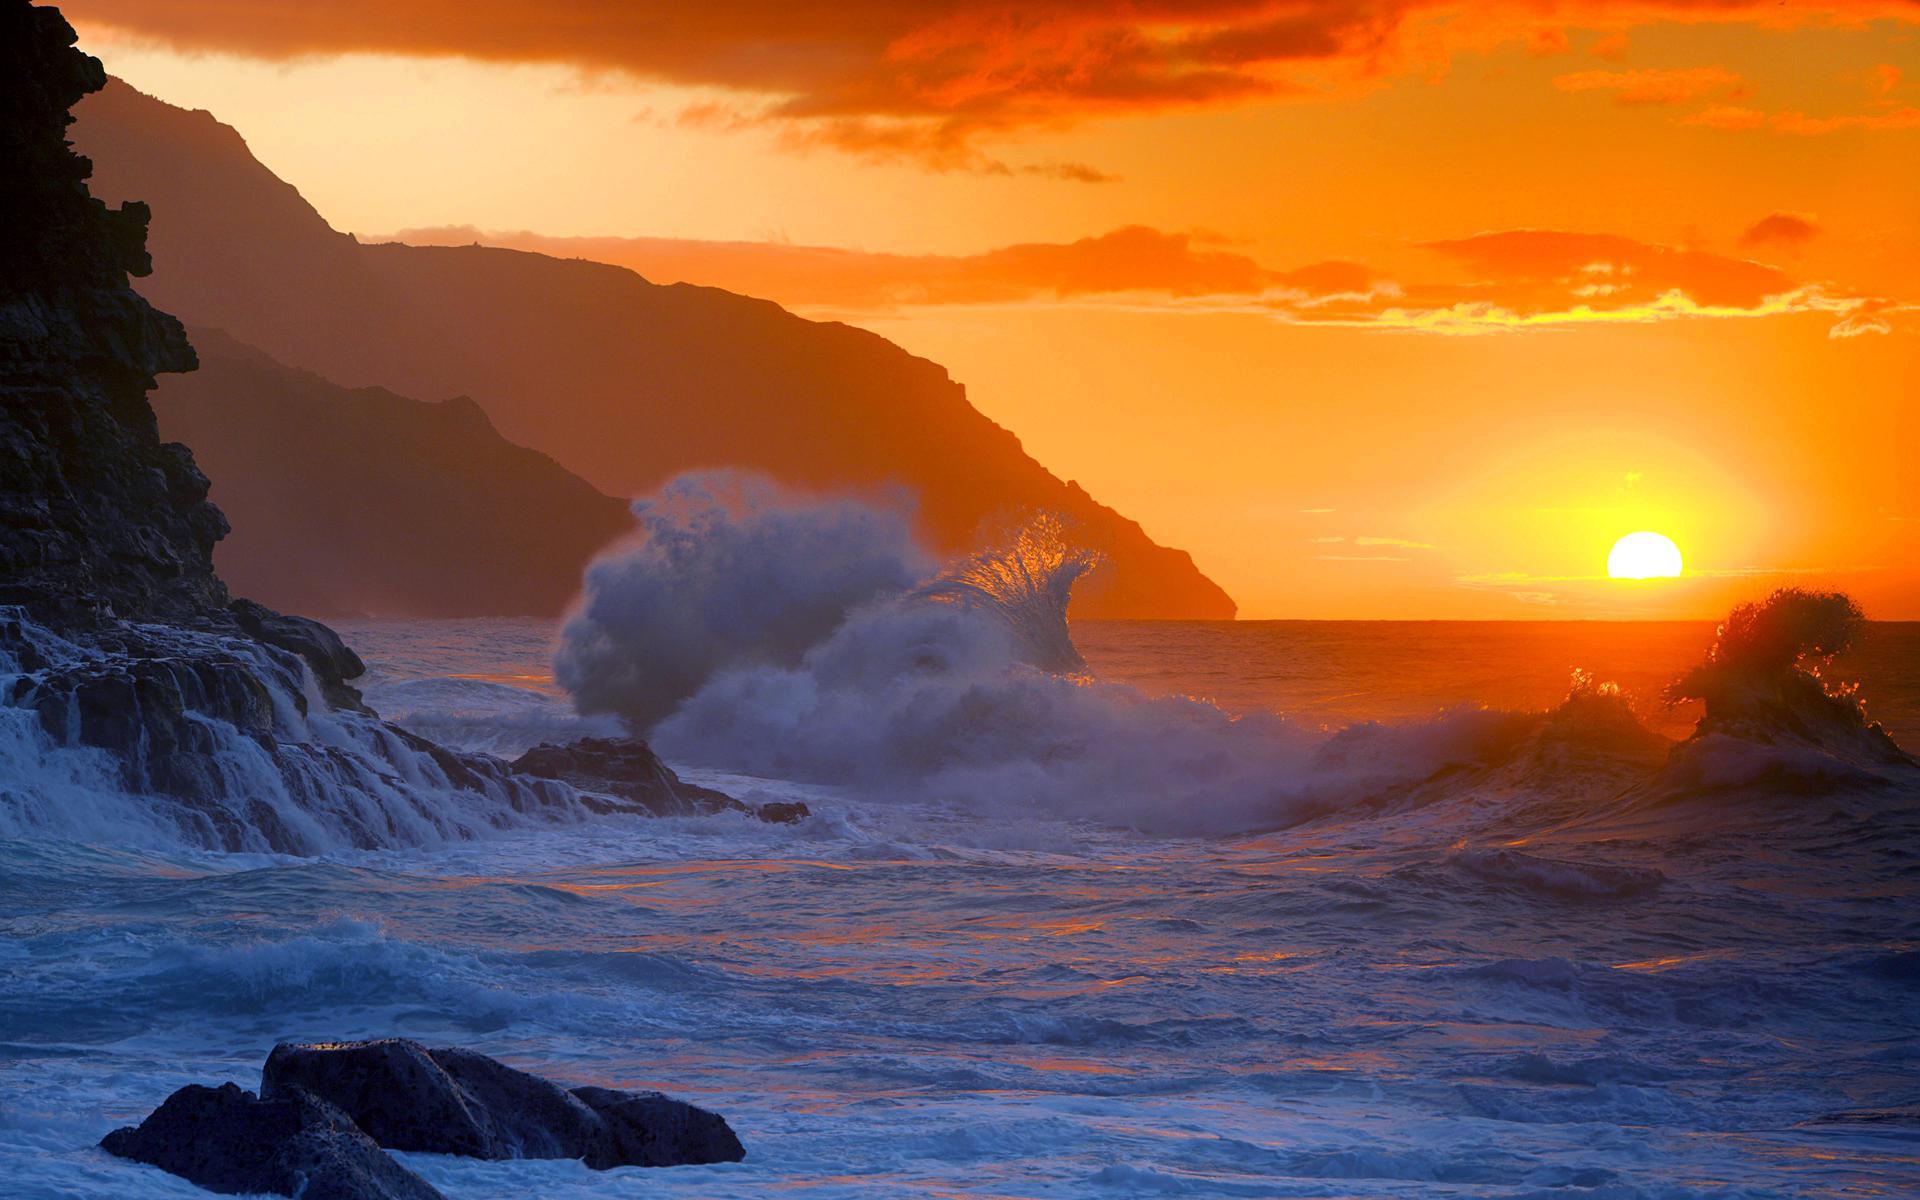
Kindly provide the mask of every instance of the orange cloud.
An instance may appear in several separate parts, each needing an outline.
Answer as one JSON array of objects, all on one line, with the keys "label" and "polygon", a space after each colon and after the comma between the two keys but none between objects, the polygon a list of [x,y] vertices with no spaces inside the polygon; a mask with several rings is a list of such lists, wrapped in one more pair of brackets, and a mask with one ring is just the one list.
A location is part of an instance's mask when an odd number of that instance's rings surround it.
[{"label": "orange cloud", "polygon": [[529,232],[487,234],[469,227],[403,230],[395,238],[415,244],[460,244],[476,242],[626,266],[654,280],[694,282],[776,299],[799,307],[868,311],[920,305],[989,304],[1139,293],[1174,299],[1210,295],[1256,295],[1288,281],[1315,293],[1364,288],[1364,271],[1349,264],[1321,264],[1292,273],[1272,272],[1245,255],[1196,247],[1194,237],[1135,226],[1072,242],[1018,244],[966,256],[881,254],[834,248],[758,242],[719,242],[664,238],[552,238]]},{"label": "orange cloud", "polygon": [[1625,33],[1612,33],[1604,36],[1596,40],[1588,46],[1587,51],[1592,56],[1608,61],[1620,61],[1625,59],[1630,48],[1630,40]]},{"label": "orange cloud", "polygon": [[[825,145],[869,156],[909,157],[944,168],[1007,169],[976,147],[980,139],[1107,114],[1223,105],[1297,94],[1320,94],[1400,69],[1429,66],[1456,50],[1514,42],[1557,50],[1569,29],[1609,33],[1659,21],[1742,22],[1771,25],[1920,19],[1912,0],[1821,0],[1783,12],[1772,0],[1577,0],[1545,6],[1529,0],[1027,0],[713,0],[693,5],[674,0],[347,0],[66,0],[70,17],[189,51],[213,50],[276,59],[361,52],[563,64],[732,93],[728,122],[781,128],[794,146]],[[1070,164],[1056,173],[1071,178],[1086,172]]]},{"label": "orange cloud", "polygon": [[1797,111],[1779,113],[1772,118],[1771,125],[1776,131],[1790,135],[1815,136],[1848,130],[1883,131],[1920,129],[1920,107],[1902,106],[1876,112],[1813,117]]},{"label": "orange cloud", "polygon": [[1619,103],[1630,105],[1671,105],[1691,101],[1718,92],[1734,91],[1742,85],[1741,77],[1718,66],[1682,69],[1587,70],[1558,76],[1553,82],[1559,90],[1567,92],[1597,91],[1611,93]]},{"label": "orange cloud", "polygon": [[[692,282],[757,295],[812,312],[868,313],[927,306],[1075,302],[1256,313],[1295,323],[1473,333],[1586,321],[1650,321],[1692,317],[1753,317],[1812,312],[1829,313],[1851,332],[1886,332],[1890,301],[1873,300],[1793,277],[1767,264],[1611,235],[1542,230],[1502,231],[1424,244],[1454,278],[1400,282],[1357,262],[1327,261],[1287,270],[1272,269],[1243,254],[1206,248],[1193,236],[1135,226],[1068,243],[1026,243],[963,256],[875,254],[838,248],[657,238],[552,238],[530,233],[489,233],[457,227],[401,231],[398,239],[419,244],[486,244],[623,265],[659,282]],[[1773,239],[1786,238],[1791,214],[1778,214],[1755,225]]]}]

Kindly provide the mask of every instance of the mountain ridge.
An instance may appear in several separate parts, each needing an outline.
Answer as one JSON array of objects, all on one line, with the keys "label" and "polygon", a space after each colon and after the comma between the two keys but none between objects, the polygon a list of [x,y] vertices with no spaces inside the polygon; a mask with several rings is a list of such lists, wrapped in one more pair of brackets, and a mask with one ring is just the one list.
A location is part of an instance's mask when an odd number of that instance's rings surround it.
[{"label": "mountain ridge", "polygon": [[96,191],[110,198],[141,195],[168,219],[156,223],[147,295],[194,325],[216,327],[294,368],[312,371],[346,387],[379,386],[407,396],[472,395],[507,439],[541,451],[606,493],[637,495],[688,469],[735,467],[762,471],[786,484],[814,490],[868,489],[901,483],[918,495],[922,531],[943,554],[971,549],[985,531],[1030,510],[1058,510],[1111,565],[1084,585],[1074,612],[1083,617],[1230,618],[1234,602],[1181,551],[1155,544],[1139,525],[1033,461],[1013,434],[976,411],[944,368],[853,325],[807,321],[768,301],[688,284],[654,285],[627,268],[491,248],[366,244],[333,229],[293,188],[252,157],[239,133],[205,112],[177,109],[116,81],[80,106],[73,137],[96,160]]},{"label": "mountain ridge", "polygon": [[380,388],[345,389],[314,373],[291,368],[220,331],[194,326],[187,331],[201,362],[197,372],[165,378],[150,398],[164,436],[189,444],[213,484],[211,495],[234,528],[215,550],[215,565],[233,590],[273,606],[324,616],[480,617],[560,614],[572,599],[582,570],[595,554],[637,529],[626,502],[600,492],[543,454],[507,441],[471,397],[421,401]]}]

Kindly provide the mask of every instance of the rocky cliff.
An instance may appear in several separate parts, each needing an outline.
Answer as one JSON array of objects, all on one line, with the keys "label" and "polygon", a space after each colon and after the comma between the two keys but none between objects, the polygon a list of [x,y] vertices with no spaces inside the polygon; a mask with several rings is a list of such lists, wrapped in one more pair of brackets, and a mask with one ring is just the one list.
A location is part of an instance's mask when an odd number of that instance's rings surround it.
[{"label": "rocky cliff", "polygon": [[88,193],[89,161],[70,152],[64,134],[70,105],[105,82],[100,63],[72,49],[73,35],[57,11],[11,2],[0,12],[0,202],[0,463],[0,601],[55,620],[197,616],[223,608],[227,597],[211,566],[211,550],[227,526],[207,500],[208,482],[183,446],[161,443],[144,395],[158,372],[191,370],[196,362],[179,321],[157,311],[128,287],[128,277],[151,269],[144,245],[149,210],[137,202],[112,210]]},{"label": "rocky cliff", "polygon": [[212,495],[235,527],[215,552],[220,574],[238,592],[277,606],[330,615],[359,614],[427,617],[558,616],[575,594],[585,565],[595,553],[637,528],[625,501],[605,495],[542,454],[503,439],[478,405],[464,396],[430,403],[376,388],[345,389],[309,372],[289,368],[215,330],[190,330],[201,364],[195,372],[165,378],[151,398],[164,435],[189,444],[214,484]]},{"label": "rocky cliff", "polygon": [[[228,596],[210,557],[227,524],[207,500],[209,484],[183,446],[161,443],[146,394],[156,374],[195,366],[182,326],[131,291],[128,276],[146,269],[144,204],[110,209],[88,194],[89,164],[64,143],[69,106],[105,81],[100,63],[74,49],[75,33],[55,10],[0,0],[0,480],[0,836],[48,835],[92,842],[307,853],[345,846],[408,845],[617,811],[648,814],[651,793],[603,797],[488,757],[455,754],[377,719],[349,686],[361,663],[327,627]],[[664,767],[644,780],[670,795],[679,783]]]},{"label": "rocky cliff", "polygon": [[185,112],[114,82],[82,106],[75,139],[97,162],[100,195],[150,199],[157,214],[153,276],[140,285],[146,295],[195,324],[217,327],[281,360],[351,387],[379,385],[417,396],[471,395],[508,440],[542,451],[607,493],[630,497],[690,468],[747,466],[799,487],[860,489],[901,482],[919,495],[921,532],[941,552],[969,550],[980,529],[1038,509],[1065,515],[1110,564],[1075,591],[1079,616],[1212,618],[1232,616],[1234,604],[1183,552],[1157,545],[1134,523],[1034,461],[1011,433],[982,416],[944,369],[861,329],[804,320],[770,303],[711,288],[655,285],[624,268],[492,248],[364,245],[333,229],[297,192],[255,160],[239,135],[204,112]]}]

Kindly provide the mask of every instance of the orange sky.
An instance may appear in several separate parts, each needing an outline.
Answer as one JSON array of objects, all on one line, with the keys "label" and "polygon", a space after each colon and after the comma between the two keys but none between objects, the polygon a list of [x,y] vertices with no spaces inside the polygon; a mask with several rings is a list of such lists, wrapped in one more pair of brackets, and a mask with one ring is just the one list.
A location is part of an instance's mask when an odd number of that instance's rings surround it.
[{"label": "orange sky", "polygon": [[[633,265],[651,278],[718,284],[868,327],[942,363],[1044,462],[1194,555],[1252,617],[1705,616],[1778,581],[1847,586],[1878,616],[1920,619],[1920,3],[1280,3],[1249,0],[793,3],[427,2],[236,3],[231,0],[79,0],[64,6],[111,70],[166,101],[213,110],[340,229],[419,240],[482,240]],[[1644,527],[1671,534],[1687,555],[1689,579],[1640,585],[1597,580],[1614,537]]]}]

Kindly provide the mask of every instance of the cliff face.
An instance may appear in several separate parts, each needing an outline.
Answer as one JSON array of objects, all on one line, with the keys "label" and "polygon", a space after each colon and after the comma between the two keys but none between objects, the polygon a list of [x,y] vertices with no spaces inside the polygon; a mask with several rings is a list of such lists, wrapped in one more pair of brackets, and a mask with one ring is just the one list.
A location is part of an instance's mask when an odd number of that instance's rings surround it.
[{"label": "cliff face", "polygon": [[471,395],[506,438],[544,452],[607,493],[636,495],[687,469],[741,465],[801,487],[838,488],[904,483],[920,496],[922,533],[943,552],[969,549],[981,527],[1039,508],[1062,513],[1111,564],[1076,591],[1077,616],[1228,617],[1235,606],[1181,551],[1155,545],[1140,527],[1034,462],[1012,434],[978,413],[943,369],[861,329],[800,319],[773,304],[709,288],[655,285],[623,268],[480,247],[364,246],[335,231],[290,187],[253,159],[239,135],[204,112],[186,112],[112,83],[81,107],[75,138],[98,161],[97,189],[104,195],[148,198],[156,208],[155,274],[141,285],[145,294],[196,324],[217,327],[281,360],[349,386],[379,385],[420,396]]},{"label": "cliff face", "polygon": [[233,590],[276,606],[317,613],[455,617],[560,614],[577,590],[583,568],[595,553],[637,527],[625,502],[601,493],[545,455],[502,439],[478,405],[465,397],[426,403],[376,388],[345,389],[311,373],[291,369],[215,330],[191,330],[201,369],[163,381],[152,398],[163,432],[190,445],[214,482],[213,497],[232,518],[235,531],[217,548],[216,563]]},{"label": "cliff face", "polygon": [[64,135],[70,105],[105,82],[101,63],[73,49],[74,34],[57,12],[9,0],[0,11],[0,155],[0,464],[0,604],[14,604],[46,619],[181,618],[224,609],[227,595],[212,569],[211,548],[227,529],[221,514],[207,502],[208,482],[183,446],[161,442],[144,394],[159,372],[191,370],[196,363],[181,326],[130,290],[127,276],[147,273],[145,204],[109,209],[87,191],[88,161],[69,152]]},{"label": "cliff face", "polygon": [[[597,797],[488,757],[455,754],[377,719],[347,684],[363,667],[324,625],[230,597],[212,568],[212,547],[227,529],[189,452],[161,442],[145,395],[157,372],[191,370],[195,361],[179,323],[153,309],[128,287],[128,274],[144,270],[145,205],[110,210],[89,195],[87,162],[70,154],[63,139],[69,105],[105,80],[100,64],[73,48],[74,33],[57,11],[0,0],[0,837],[52,836],[90,842],[305,853],[348,846],[410,845],[617,811],[649,813],[657,796]],[[646,779],[670,800],[678,781],[662,767]]]}]

